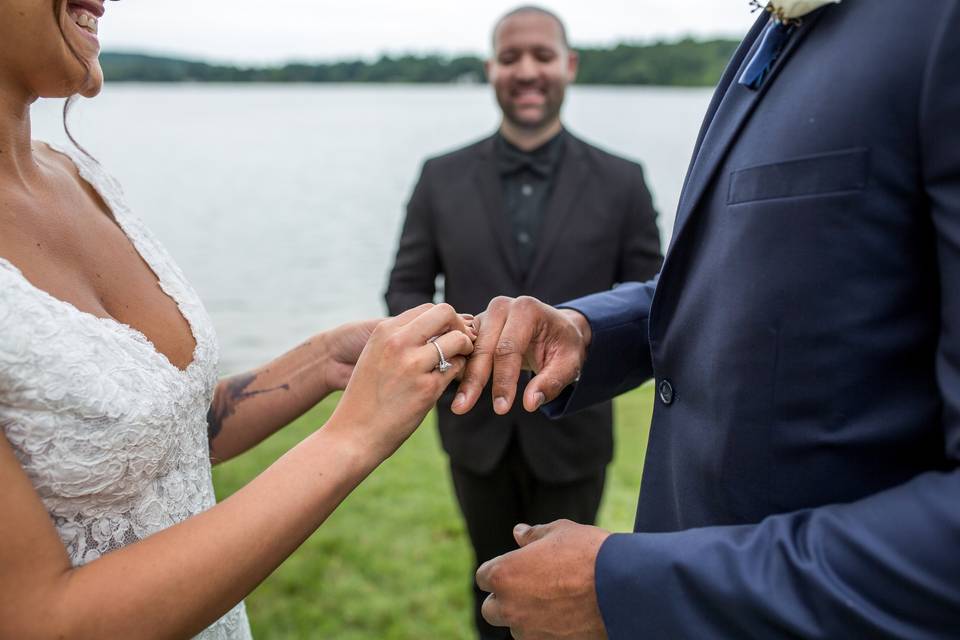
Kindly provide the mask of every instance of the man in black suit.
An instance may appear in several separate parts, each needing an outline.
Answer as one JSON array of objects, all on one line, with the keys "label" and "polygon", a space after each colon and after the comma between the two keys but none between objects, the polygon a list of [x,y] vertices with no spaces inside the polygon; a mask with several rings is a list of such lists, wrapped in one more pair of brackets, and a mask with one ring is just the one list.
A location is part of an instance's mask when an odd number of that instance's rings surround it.
[{"label": "man in black suit", "polygon": [[[494,296],[528,294],[553,303],[609,288],[617,282],[648,279],[658,271],[662,259],[655,214],[640,166],[592,147],[564,130],[559,116],[567,85],[576,77],[577,54],[569,49],[563,24],[555,15],[537,7],[521,7],[502,17],[493,31],[494,57],[487,62],[487,73],[504,116],[498,132],[476,144],[427,161],[411,198],[385,300],[392,315],[434,299],[436,275],[445,275],[445,300],[463,312],[480,312]],[[439,424],[442,443],[449,456],[454,487],[479,564],[516,548],[511,529],[518,521],[549,521],[563,517],[586,524],[595,520],[613,447],[611,403],[604,403],[556,423],[517,408],[506,416],[496,416],[489,399],[466,417],[451,414],[452,391],[439,400]],[[482,638],[510,638],[508,630],[489,626],[479,613],[485,595],[475,588],[476,623]]]}]

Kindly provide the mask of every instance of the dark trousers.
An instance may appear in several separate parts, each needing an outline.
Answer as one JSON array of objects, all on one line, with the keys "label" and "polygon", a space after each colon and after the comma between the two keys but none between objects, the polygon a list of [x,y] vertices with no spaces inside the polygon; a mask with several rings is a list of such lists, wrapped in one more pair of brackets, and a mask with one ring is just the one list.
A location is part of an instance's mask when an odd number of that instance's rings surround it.
[{"label": "dark trousers", "polygon": [[[490,474],[478,475],[467,471],[451,463],[451,473],[455,491],[475,553],[477,569],[483,562],[518,548],[511,533],[516,523],[543,524],[564,518],[583,524],[594,524],[605,483],[605,468],[593,475],[575,482],[558,484],[543,482],[534,476],[525,462],[517,440],[514,438],[502,459]],[[490,626],[481,616],[481,606],[487,595],[478,588],[472,575],[475,610],[475,623],[481,640],[511,639],[509,629]]]}]

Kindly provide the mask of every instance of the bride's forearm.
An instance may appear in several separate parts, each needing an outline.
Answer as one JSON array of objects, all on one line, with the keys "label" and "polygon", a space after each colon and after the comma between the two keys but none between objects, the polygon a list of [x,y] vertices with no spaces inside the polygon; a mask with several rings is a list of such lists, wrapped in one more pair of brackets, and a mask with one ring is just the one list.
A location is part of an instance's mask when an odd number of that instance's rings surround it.
[{"label": "bride's forearm", "polygon": [[332,390],[328,382],[329,352],[327,345],[327,334],[321,333],[260,368],[220,380],[207,416],[211,458],[214,463],[230,459],[254,446],[300,416],[327,396]]},{"label": "bride's forearm", "polygon": [[318,527],[354,487],[380,463],[383,454],[364,446],[332,423],[298,445],[240,491],[208,511],[64,575],[46,603],[57,602],[57,610],[72,613],[57,621],[57,631],[70,638],[145,637],[171,638],[192,636],[219,618],[256,587]]},{"label": "bride's forearm", "polygon": [[[358,344],[348,353],[360,353],[360,343],[367,344],[360,356],[343,398],[326,426],[305,439],[245,487],[218,506],[74,569],[39,495],[6,440],[0,436],[0,506],[0,539],[0,638],[180,638],[196,634],[232,608],[306,539],[360,481],[407,439],[445,388],[463,371],[465,357],[473,351],[473,341],[464,323],[445,305],[417,309],[386,321],[371,334],[351,329],[346,334]],[[436,368],[436,354],[442,348],[451,366],[443,370]],[[424,336],[438,336],[435,349],[424,343]]]}]

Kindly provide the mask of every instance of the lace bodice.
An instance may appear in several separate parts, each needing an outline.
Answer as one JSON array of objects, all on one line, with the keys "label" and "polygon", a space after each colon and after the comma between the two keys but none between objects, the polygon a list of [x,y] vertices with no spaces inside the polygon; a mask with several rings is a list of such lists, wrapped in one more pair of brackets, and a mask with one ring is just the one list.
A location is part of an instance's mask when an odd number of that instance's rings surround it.
[{"label": "lace bodice", "polygon": [[[59,150],[74,161],[82,177],[98,192],[133,245],[158,278],[161,289],[174,299],[192,331],[196,344],[192,362],[185,371],[177,368],[140,332],[119,322],[91,315],[34,287],[13,264],[0,257],[0,426],[45,505],[75,567],[92,561],[104,554],[130,544],[215,505],[206,432],[206,415],[217,379],[218,347],[212,325],[199,299],[171,258],[127,207],[118,184],[93,161],[71,150]],[[250,638],[249,626],[242,603],[197,637],[209,640]]]}]

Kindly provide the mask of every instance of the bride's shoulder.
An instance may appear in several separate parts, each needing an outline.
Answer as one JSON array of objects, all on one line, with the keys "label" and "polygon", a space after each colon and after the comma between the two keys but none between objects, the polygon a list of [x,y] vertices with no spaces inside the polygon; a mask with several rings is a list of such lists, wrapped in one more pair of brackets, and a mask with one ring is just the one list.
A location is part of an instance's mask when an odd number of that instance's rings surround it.
[{"label": "bride's shoulder", "polygon": [[31,144],[34,155],[38,160],[57,165],[65,169],[75,172],[78,165],[85,154],[77,148],[59,145],[48,141],[40,140],[33,140]]},{"label": "bride's shoulder", "polygon": [[46,141],[34,140],[31,145],[35,160],[43,167],[56,173],[58,177],[69,178],[73,181],[79,181],[81,177],[78,160],[71,151],[60,147]]},{"label": "bride's shoulder", "polygon": [[61,172],[61,177],[67,178],[85,188],[88,184],[94,187],[101,195],[116,199],[122,197],[123,190],[118,181],[102,167],[99,161],[84,150],[73,146],[61,146],[45,141],[32,141],[33,149],[35,157],[49,168]]},{"label": "bride's shoulder", "polygon": [[58,165],[65,168],[72,164],[72,160],[64,150],[45,140],[31,140],[31,148],[37,161],[47,164]]}]

